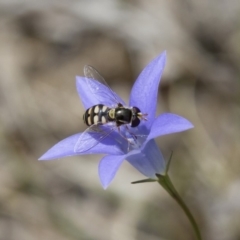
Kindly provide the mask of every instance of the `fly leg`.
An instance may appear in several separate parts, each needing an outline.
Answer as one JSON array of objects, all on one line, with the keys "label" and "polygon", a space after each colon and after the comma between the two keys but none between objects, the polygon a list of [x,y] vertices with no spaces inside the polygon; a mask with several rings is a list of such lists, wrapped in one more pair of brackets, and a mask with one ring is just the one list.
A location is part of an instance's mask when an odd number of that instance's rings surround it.
[{"label": "fly leg", "polygon": [[129,127],[126,125],[125,126],[127,130],[135,141],[137,141],[137,137],[134,133],[130,131]]},{"label": "fly leg", "polygon": [[128,143],[128,151],[130,151],[130,147],[132,146],[133,148],[135,144],[135,140],[133,137],[134,141],[130,141],[129,138],[128,138],[121,133],[120,126],[118,126],[118,131],[120,136],[124,138]]},{"label": "fly leg", "polygon": [[127,141],[130,143],[131,143],[127,137],[126,137],[121,133],[120,126],[116,127],[118,128],[118,131],[121,137],[122,137]]}]

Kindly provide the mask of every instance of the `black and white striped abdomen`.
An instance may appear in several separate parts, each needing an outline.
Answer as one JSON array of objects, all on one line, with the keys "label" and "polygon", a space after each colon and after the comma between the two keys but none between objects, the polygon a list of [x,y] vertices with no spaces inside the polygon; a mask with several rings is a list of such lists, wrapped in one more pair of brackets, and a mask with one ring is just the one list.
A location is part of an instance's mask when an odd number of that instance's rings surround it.
[{"label": "black and white striped abdomen", "polygon": [[104,124],[108,122],[108,112],[110,109],[110,108],[104,105],[100,104],[96,105],[95,105],[88,109],[86,111],[83,116],[83,120],[86,125],[89,126],[93,125],[94,124],[100,123]]}]

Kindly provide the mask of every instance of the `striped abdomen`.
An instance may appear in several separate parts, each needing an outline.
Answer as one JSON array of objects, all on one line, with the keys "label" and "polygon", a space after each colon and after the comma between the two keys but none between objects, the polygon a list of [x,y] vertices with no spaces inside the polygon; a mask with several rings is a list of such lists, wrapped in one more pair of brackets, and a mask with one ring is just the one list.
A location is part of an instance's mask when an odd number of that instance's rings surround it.
[{"label": "striped abdomen", "polygon": [[104,105],[100,104],[98,104],[86,110],[86,111],[83,116],[83,120],[86,125],[89,126],[93,125],[94,124],[101,123],[103,124],[108,122],[109,121],[108,112],[110,109],[110,108]]}]

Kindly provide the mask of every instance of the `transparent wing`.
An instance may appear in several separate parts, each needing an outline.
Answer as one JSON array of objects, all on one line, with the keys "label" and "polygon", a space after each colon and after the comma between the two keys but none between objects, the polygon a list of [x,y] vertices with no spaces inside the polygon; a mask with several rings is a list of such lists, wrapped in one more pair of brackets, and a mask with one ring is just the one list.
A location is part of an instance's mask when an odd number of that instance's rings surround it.
[{"label": "transparent wing", "polygon": [[[105,98],[106,98],[110,101],[115,105],[119,103],[123,104],[121,105],[126,105],[122,99],[114,92],[113,92],[104,79],[96,69],[91,66],[87,65],[85,65],[84,68],[84,74],[86,78],[87,83],[91,92],[97,96],[99,96],[100,99]],[[104,85],[105,86],[100,86],[100,84]]]},{"label": "transparent wing", "polygon": [[112,144],[113,145],[118,144],[124,147],[127,142],[129,152],[132,149],[139,148],[145,141],[148,135],[136,134],[132,132],[131,132],[126,127],[125,131],[117,130],[117,129],[116,125],[100,124],[96,124],[89,127],[82,133],[74,147],[74,152],[79,153],[77,152],[82,153],[90,150],[94,147],[100,143],[105,145],[109,145],[110,148]]},{"label": "transparent wing", "polygon": [[[74,147],[74,152],[85,152],[89,150],[94,147],[101,142],[102,143],[111,145],[110,144],[110,143],[106,141],[103,141],[108,137],[110,137],[111,133],[113,133],[116,128],[115,126],[109,126],[96,124],[89,127],[82,133]],[[114,142],[112,141],[111,141],[112,143]]]}]

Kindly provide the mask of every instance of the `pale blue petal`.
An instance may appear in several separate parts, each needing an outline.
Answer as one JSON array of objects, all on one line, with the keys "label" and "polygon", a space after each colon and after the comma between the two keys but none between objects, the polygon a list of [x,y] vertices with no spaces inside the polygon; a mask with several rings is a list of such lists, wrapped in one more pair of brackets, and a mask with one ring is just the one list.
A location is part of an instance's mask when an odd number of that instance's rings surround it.
[{"label": "pale blue petal", "polygon": [[118,170],[125,158],[125,155],[118,155],[112,156],[114,155],[110,155],[103,157],[100,162],[98,169],[100,181],[104,189],[106,189],[112,181],[116,174]]},{"label": "pale blue petal", "polygon": [[81,135],[81,133],[80,133],[73,135],[59,142],[51,148],[43,155],[38,159],[41,160],[49,160],[61,158],[69,156],[81,155],[86,154],[111,154],[115,155],[122,154],[122,152],[118,145],[116,144],[115,143],[113,139],[104,139],[104,141],[98,143],[98,144],[87,151],[81,152],[76,152],[75,153],[74,148],[78,140]]},{"label": "pale blue petal", "polygon": [[164,68],[166,60],[166,52],[164,52],[156,58],[147,65],[143,70],[136,81],[132,89],[130,97],[130,106],[136,106],[140,109],[142,113],[146,113],[148,114],[147,119],[148,119],[146,123],[145,124],[149,130],[155,118],[157,102],[158,89],[160,81]]},{"label": "pale blue petal", "polygon": [[178,115],[170,113],[166,113],[159,115],[154,121],[149,135],[147,139],[147,141],[156,137],[164,135],[169,134],[180,132],[190,129],[194,127],[192,123],[186,119]]},{"label": "pale blue petal", "polygon": [[154,140],[150,140],[141,152],[136,152],[132,151],[126,159],[128,162],[140,172],[147,177],[156,179],[155,173],[163,173],[165,169],[165,162],[163,157],[161,153]]}]

